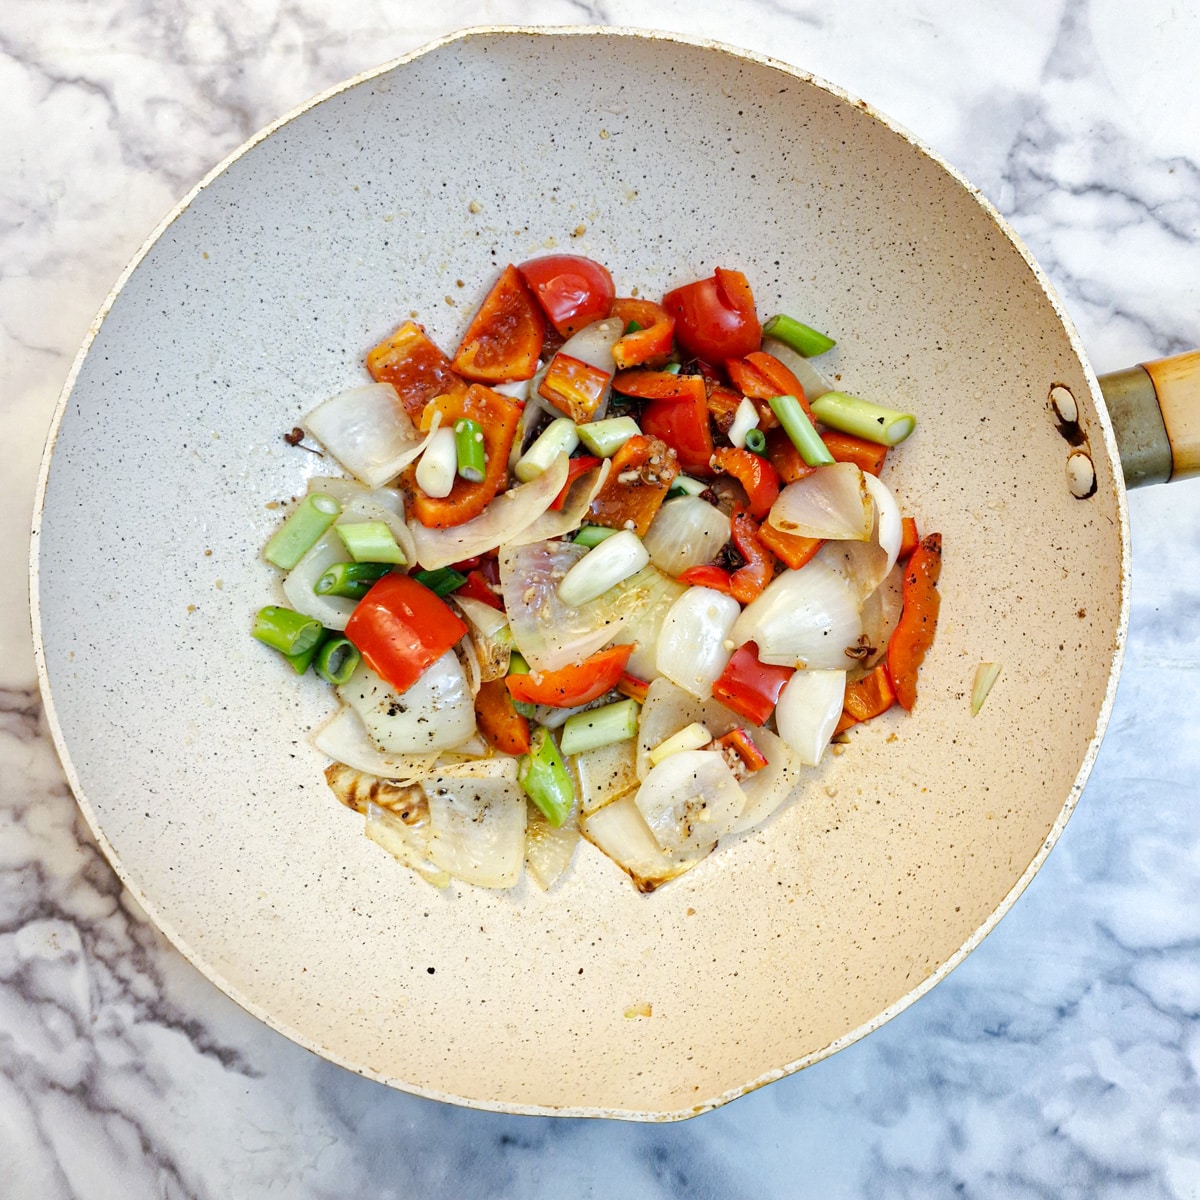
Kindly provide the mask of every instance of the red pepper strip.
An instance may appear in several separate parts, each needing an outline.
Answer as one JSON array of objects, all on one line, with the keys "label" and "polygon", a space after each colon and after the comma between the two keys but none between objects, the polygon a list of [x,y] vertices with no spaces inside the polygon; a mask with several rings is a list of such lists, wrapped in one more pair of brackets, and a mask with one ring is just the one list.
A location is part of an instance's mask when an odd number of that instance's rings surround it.
[{"label": "red pepper strip", "polygon": [[708,388],[707,403],[710,416],[718,431],[726,436],[735,419],[737,411],[743,399],[741,395],[719,383]]},{"label": "red pepper strip", "polygon": [[408,689],[427,668],[455,644],[467,631],[467,626],[447,604],[432,591],[405,574],[389,573],[374,584],[351,613],[345,629],[345,636],[360,652],[368,667],[396,691],[401,693]]},{"label": "red pepper strip", "polygon": [[768,765],[768,761],[754,742],[748,730],[738,727],[714,740],[713,746],[722,752],[735,755],[747,773],[753,773]]},{"label": "red pepper strip", "polygon": [[703,384],[703,376],[676,374],[664,371],[639,368],[617,372],[613,379],[613,389],[622,394],[648,400],[689,400],[695,396],[697,379]]},{"label": "red pepper strip", "polygon": [[714,474],[710,463],[713,453],[713,445],[704,380],[699,376],[672,377],[686,387],[686,391],[670,399],[650,399],[644,405],[639,423],[643,433],[659,438],[675,450],[680,466],[686,473],[698,477],[710,477]]},{"label": "red pepper strip", "polygon": [[741,483],[748,497],[750,515],[759,521],[766,516],[779,494],[779,477],[775,469],[768,460],[747,450],[729,447],[717,449],[712,455],[711,464],[716,470],[732,476]]},{"label": "red pepper strip", "polygon": [[659,364],[669,357],[673,344],[675,321],[660,305],[642,299],[618,297],[614,300],[610,315],[620,320],[625,325],[635,322],[643,328],[631,333],[624,334],[613,346],[613,359],[619,368],[624,369],[645,364]]},{"label": "red pepper strip", "polygon": [[475,484],[458,476],[448,496],[441,498],[429,497],[415,485],[415,466],[405,472],[405,484],[412,496],[411,508],[414,516],[426,527],[443,528],[459,525],[481,513],[506,483],[509,454],[521,414],[521,406],[516,401],[480,385],[472,385],[464,396],[442,395],[431,401],[422,415],[421,428],[428,429],[434,412],[441,412],[443,426],[449,426],[462,417],[477,420],[483,433],[486,459],[484,479]]},{"label": "red pepper strip", "polygon": [[454,595],[480,601],[500,611],[504,610],[502,598],[492,588],[481,570],[476,569],[467,572],[465,583],[455,590]]},{"label": "red pepper strip", "polygon": [[902,535],[900,548],[898,554],[898,559],[906,560],[918,546],[920,540],[915,519],[907,516],[902,518]]},{"label": "red pepper strip", "polygon": [[550,506],[551,510],[559,511],[563,508],[568,494],[575,481],[589,471],[599,466],[603,460],[594,456],[581,456],[568,459],[568,475],[567,480],[562,489]]},{"label": "red pepper strip", "polygon": [[509,264],[468,327],[453,360],[453,369],[467,379],[487,383],[529,379],[535,374],[546,333],[546,323],[542,308],[516,268]]},{"label": "red pepper strip", "polygon": [[555,354],[538,388],[538,394],[549,401],[578,424],[591,421],[605,395],[611,374],[560,351]]},{"label": "red pepper strip", "polygon": [[643,538],[680,469],[676,456],[664,442],[654,437],[635,435],[625,442],[611,460],[612,466],[603,486],[590,503],[589,522],[618,530],[630,528]]},{"label": "red pepper strip", "polygon": [[725,594],[732,594],[731,572],[712,564],[692,566],[685,570],[677,577],[677,581],[687,586],[707,587]]},{"label": "red pepper strip", "polygon": [[530,722],[516,710],[511,696],[503,679],[493,679],[482,683],[475,697],[474,705],[477,725],[480,731],[489,743],[501,752],[513,755],[525,754],[530,751]]},{"label": "red pepper strip", "polygon": [[464,394],[468,385],[453,369],[451,362],[427,336],[422,327],[408,320],[388,338],[368,352],[366,362],[367,368],[375,382],[387,382],[395,387],[405,411],[414,419],[420,415],[428,401],[438,394]]},{"label": "red pepper strip", "polygon": [[858,723],[866,721],[886,711],[895,702],[896,696],[884,664],[879,664],[866,675],[846,687],[843,712],[834,733],[841,732]]},{"label": "red pepper strip", "polygon": [[764,522],[759,528],[757,540],[790,569],[798,570],[813,558],[824,543],[824,539],[812,538],[780,530]]},{"label": "red pepper strip", "polygon": [[915,702],[918,670],[933,640],[940,603],[937,587],[942,562],[942,538],[939,532],[924,537],[909,559],[904,571],[901,615],[888,643],[886,664],[898,704],[910,711]]},{"label": "red pepper strip", "polygon": [[835,461],[853,463],[862,470],[876,476],[880,474],[889,448],[839,431],[826,429],[821,431],[820,436]]},{"label": "red pepper strip", "polygon": [[557,707],[574,707],[588,703],[616,686],[635,647],[631,644],[623,644],[598,651],[579,664],[569,665],[558,670],[506,676],[504,682],[514,700]]},{"label": "red pepper strip", "polygon": [[757,644],[748,641],[734,652],[721,675],[713,684],[713,697],[753,723],[761,726],[768,720],[785,685],[794,673],[794,668],[760,663],[757,654]]},{"label": "red pepper strip", "polygon": [[736,548],[745,560],[745,565],[732,573],[730,580],[730,591],[734,598],[745,606],[759,596],[774,576],[775,561],[769,550],[763,545],[759,537],[759,525],[745,510],[737,510],[732,517],[732,540]]},{"label": "red pepper strip", "polygon": [[[802,384],[790,369],[776,357],[764,351],[756,351],[741,359],[728,361],[726,365],[731,381],[743,394],[756,401],[763,402],[780,395],[794,395],[808,416],[813,419]],[[773,428],[777,423],[777,419],[768,424],[764,424],[764,428]]]},{"label": "red pepper strip", "polygon": [[644,704],[648,696],[649,682],[632,675],[627,672],[623,672],[616,685],[616,690],[622,695],[635,700],[640,704]]}]

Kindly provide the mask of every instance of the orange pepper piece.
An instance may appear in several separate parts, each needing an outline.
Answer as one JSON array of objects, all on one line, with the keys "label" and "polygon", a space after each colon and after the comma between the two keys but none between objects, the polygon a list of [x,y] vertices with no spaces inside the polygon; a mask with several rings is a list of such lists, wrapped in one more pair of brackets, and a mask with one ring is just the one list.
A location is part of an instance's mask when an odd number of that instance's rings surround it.
[{"label": "orange pepper piece", "polygon": [[798,570],[813,558],[824,543],[824,539],[806,537],[802,535],[785,532],[765,523],[759,527],[758,540],[790,569]]},{"label": "orange pepper piece", "polygon": [[934,638],[940,603],[937,587],[942,561],[942,538],[940,533],[933,533],[923,538],[911,555],[905,568],[902,589],[902,609],[900,618],[888,643],[886,664],[898,704],[910,711],[915,702],[918,671]]},{"label": "orange pepper piece", "polygon": [[514,756],[530,752],[530,728],[528,720],[517,711],[503,677],[481,683],[474,703],[477,725],[480,731],[489,743],[500,751]]},{"label": "orange pepper piece", "polygon": [[591,503],[589,519],[591,523],[617,529],[632,528],[640,537],[644,536],[664,500],[674,478],[679,472],[679,464],[673,451],[659,438],[635,434],[613,456],[610,472],[604,484]]},{"label": "orange pepper piece", "polygon": [[546,323],[542,308],[516,268],[509,264],[472,320],[453,359],[453,369],[466,379],[486,383],[495,383],[533,378],[546,335]]},{"label": "orange pepper piece", "polygon": [[626,325],[637,322],[642,328],[634,332],[625,334],[613,345],[614,361],[618,368],[625,369],[645,364],[660,365],[669,357],[673,344],[675,321],[663,307],[653,302],[636,298],[619,297],[614,300],[610,314]]}]

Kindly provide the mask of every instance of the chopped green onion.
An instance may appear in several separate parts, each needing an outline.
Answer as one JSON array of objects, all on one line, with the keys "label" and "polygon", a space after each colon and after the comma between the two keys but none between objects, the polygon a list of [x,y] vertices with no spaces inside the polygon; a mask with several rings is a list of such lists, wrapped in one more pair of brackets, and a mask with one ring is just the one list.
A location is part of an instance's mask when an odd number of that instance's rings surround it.
[{"label": "chopped green onion", "polygon": [[317,654],[320,647],[323,643],[322,639],[318,639],[313,645],[303,652],[284,656],[298,676],[306,673]]},{"label": "chopped green onion", "polygon": [[604,526],[584,525],[579,530],[573,539],[573,543],[584,546],[590,549],[598,545],[603,541],[617,533],[616,529]]},{"label": "chopped green onion", "polygon": [[618,416],[583,424],[578,427],[578,440],[593,454],[606,458],[611,457],[632,437],[640,434],[640,428],[635,420],[628,416]]},{"label": "chopped green onion", "polygon": [[340,537],[355,562],[383,563],[403,565],[408,561],[386,522],[376,520],[341,524],[335,526]]},{"label": "chopped green onion", "polygon": [[537,710],[538,706],[530,702],[513,700],[513,706],[518,714],[528,719],[533,718]]},{"label": "chopped green onion", "polygon": [[631,320],[625,328],[623,336],[626,336],[633,333],[641,331],[644,327],[635,320]]},{"label": "chopped green onion", "polygon": [[393,566],[388,563],[366,562],[341,562],[333,565],[318,579],[313,589],[316,594],[356,599],[361,599],[371,586],[391,570]]},{"label": "chopped green onion", "polygon": [[510,655],[510,659],[507,674],[514,675],[527,674],[532,673],[528,663],[520,653],[513,651]]},{"label": "chopped green onion", "polygon": [[450,567],[444,567],[433,570],[421,570],[412,573],[412,578],[431,590],[439,597],[443,598],[466,583],[466,575]]},{"label": "chopped green onion", "polygon": [[824,353],[835,346],[836,342],[824,334],[784,314],[779,314],[769,319],[763,326],[764,336],[774,337],[805,358],[814,357]]},{"label": "chopped green onion", "polygon": [[269,541],[264,550],[264,556],[268,562],[285,570],[292,570],[341,513],[341,507],[338,501],[325,493],[315,492],[306,496]]},{"label": "chopped green onion", "polygon": [[808,466],[828,465],[835,461],[813,426],[796,397],[787,394],[771,398],[768,402],[791,441]]},{"label": "chopped green onion", "polygon": [[580,444],[580,431],[573,421],[566,417],[560,417],[551,421],[514,465],[513,472],[521,482],[529,482],[540,476],[556,462],[560,454],[570,455]]},{"label": "chopped green onion", "polygon": [[916,424],[914,415],[881,406],[845,393],[832,391],[824,394],[812,403],[813,412],[822,423],[834,429],[880,444],[890,446],[898,444],[910,435]]},{"label": "chopped green onion", "polygon": [[681,364],[677,362],[669,362],[660,369],[665,373],[668,373],[674,375],[678,375],[681,371]]},{"label": "chopped green onion", "polygon": [[578,607],[601,595],[647,565],[650,560],[650,554],[634,530],[623,529],[603,541],[575,563],[566,573],[557,588],[557,595],[562,604],[572,607]]},{"label": "chopped green onion", "polygon": [[469,418],[461,418],[454,423],[454,429],[457,459],[457,474],[468,482],[479,483],[484,479],[486,471],[486,455],[482,431],[478,422]]},{"label": "chopped green onion", "polygon": [[756,428],[748,431],[745,438],[744,448],[747,450],[759,455],[765,455],[767,446],[766,435],[761,429]]},{"label": "chopped green onion", "polygon": [[283,606],[269,605],[261,609],[257,615],[252,632],[253,636],[287,656],[301,655],[318,643],[323,635],[323,628],[320,622]]},{"label": "chopped green onion", "polygon": [[316,653],[314,668],[318,676],[335,685],[343,685],[347,683],[359,665],[361,655],[357,648],[345,637],[331,637],[322,643]]},{"label": "chopped green onion", "polygon": [[708,484],[681,473],[675,477],[668,492],[668,497],[673,497],[679,495],[686,495],[697,496],[708,490]]},{"label": "chopped green onion", "polygon": [[563,754],[574,754],[608,745],[634,737],[638,731],[639,706],[634,699],[626,699],[573,715],[564,723],[560,737],[560,747]]},{"label": "chopped green onion", "polygon": [[575,800],[574,787],[558,749],[548,730],[539,726],[533,733],[530,753],[520,757],[518,768],[518,783],[554,828],[562,826],[570,812]]}]

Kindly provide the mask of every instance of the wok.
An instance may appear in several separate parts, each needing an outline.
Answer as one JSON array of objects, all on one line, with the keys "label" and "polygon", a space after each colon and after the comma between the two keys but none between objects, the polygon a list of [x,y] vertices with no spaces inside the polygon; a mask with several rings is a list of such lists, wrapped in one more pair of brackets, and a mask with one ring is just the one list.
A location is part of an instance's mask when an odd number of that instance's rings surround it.
[{"label": "wok", "polygon": [[[219,167],[164,221],[106,301],[64,389],[44,459],[32,551],[35,642],[51,728],[82,810],[127,887],[179,948],[227,994],[289,1037],[345,1067],[418,1094],[503,1111],[657,1119],[688,1117],[819,1059],[874,1029],[932,987],[984,938],[1037,871],[1077,803],[1110,711],[1127,622],[1129,549],[1122,469],[1136,483],[1198,470],[1194,356],[1112,379],[1109,411],[1071,323],[1039,268],[986,200],[952,169],[867,105],[782,63],[672,36],[578,27],[571,30],[470,30],[334,89],[260,135]],[[608,263],[622,292],[650,295],[724,265],[747,273],[762,312],[789,311],[838,336],[833,366],[846,389],[913,409],[921,423],[887,475],[905,510],[945,537],[941,623],[912,715],[893,712],[855,731],[844,754],[827,754],[803,800],[652,895],[640,895],[611,863],[586,845],[554,891],[460,889],[443,898],[382,854],[323,786],[321,758],[305,741],[331,707],[323,685],[289,678],[246,635],[250,615],[271,595],[272,575],[258,555],[283,502],[324,466],[280,438],[314,402],[361,379],[364,352],[413,312],[440,344],[452,346],[496,270],[555,245]],[[968,701],[977,664],[1002,663],[1000,679],[976,718]]]}]

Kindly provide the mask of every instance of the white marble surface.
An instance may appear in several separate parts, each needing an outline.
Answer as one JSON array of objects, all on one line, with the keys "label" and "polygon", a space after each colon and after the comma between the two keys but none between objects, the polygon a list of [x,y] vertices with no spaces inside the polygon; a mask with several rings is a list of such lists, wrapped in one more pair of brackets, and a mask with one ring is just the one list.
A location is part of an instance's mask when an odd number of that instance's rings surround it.
[{"label": "white marble surface", "polygon": [[783,57],[872,100],[961,167],[1010,218],[1061,290],[1100,372],[1200,342],[1200,16],[1178,0],[981,0],[953,5],[924,0],[667,0],[338,3],[333,0],[184,0],[168,5],[100,0],[9,0],[0,14],[0,447],[0,945],[0,1195],[7,1197],[662,1197],[1200,1197],[1200,480],[1132,495],[1135,584],[1129,651],[1111,727],[1082,803],[1044,869],[998,929],[945,983],[882,1030],[826,1062],[689,1123],[665,1127],[511,1118],[455,1109],[391,1092],[311,1057],[235,1008],[137,916],[82,826],[40,719],[26,608],[25,555],[36,467],[57,393],[89,322],[116,276],[156,221],[195,180],[257,128],[324,86],[465,24],[517,22],[638,24],[712,37]]}]

